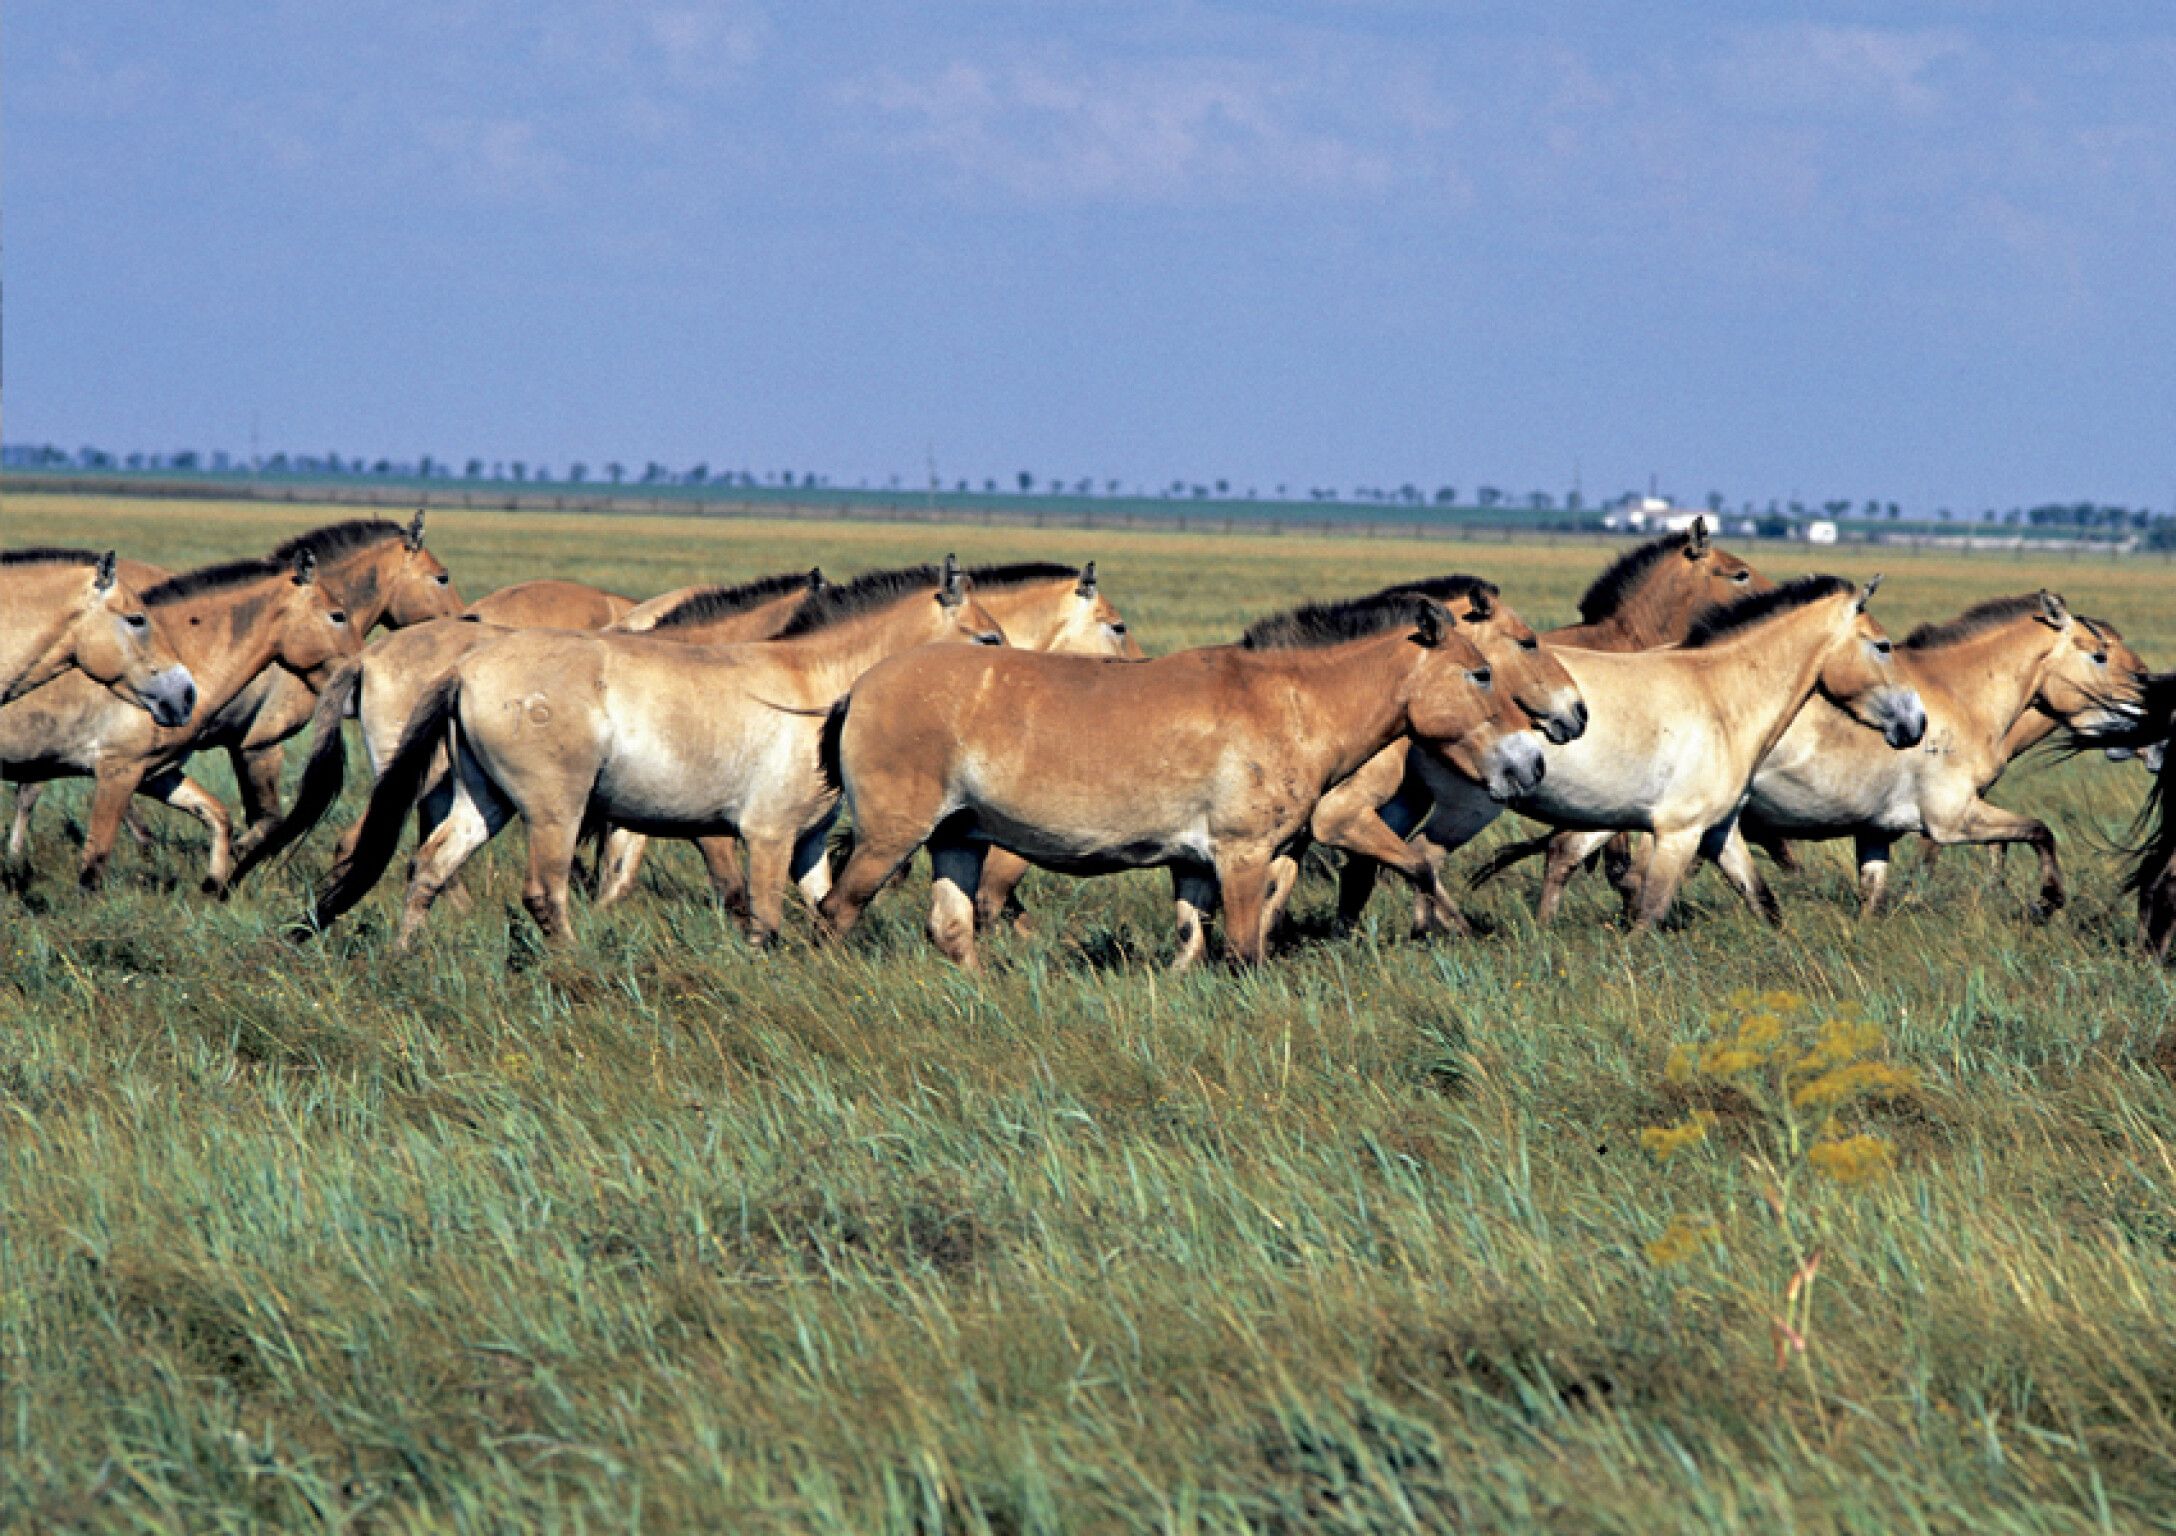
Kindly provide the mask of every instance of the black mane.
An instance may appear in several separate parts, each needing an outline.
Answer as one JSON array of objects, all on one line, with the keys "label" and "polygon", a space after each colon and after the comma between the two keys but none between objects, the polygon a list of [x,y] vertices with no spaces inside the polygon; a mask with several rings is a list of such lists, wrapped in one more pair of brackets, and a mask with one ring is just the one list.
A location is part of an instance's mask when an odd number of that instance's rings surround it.
[{"label": "black mane", "polygon": [[1684,643],[1686,648],[1701,648],[1779,615],[1830,597],[1856,590],[1852,582],[1834,575],[1808,575],[1770,590],[1742,597],[1728,604],[1711,608],[1694,624]]},{"label": "black mane", "polygon": [[401,525],[382,519],[356,519],[324,526],[293,536],[277,545],[271,553],[272,560],[290,562],[299,554],[307,550],[322,563],[337,559],[358,549],[405,537],[407,529]]},{"label": "black mane", "polygon": [[1067,580],[1078,581],[1082,571],[1077,567],[1055,562],[1017,562],[968,567],[965,572],[979,590],[1003,590],[1028,585]]},{"label": "black mane", "polygon": [[1634,547],[1619,555],[1590,585],[1579,601],[1578,610],[1583,624],[1600,623],[1614,616],[1665,555],[1683,550],[1693,538],[1690,530],[1667,534]]},{"label": "black mane", "polygon": [[2025,617],[2038,614],[2041,606],[2040,594],[2033,594],[1991,599],[1975,605],[1951,620],[1918,625],[1901,643],[1904,648],[1916,651],[1931,650],[1953,645]]},{"label": "black mane", "polygon": [[86,565],[94,564],[102,557],[99,553],[85,550],[51,547],[34,547],[0,551],[0,565],[33,565],[56,564]]},{"label": "black mane", "polygon": [[798,592],[807,593],[814,591],[811,572],[797,571],[772,575],[735,586],[713,586],[693,593],[657,617],[650,628],[655,631],[717,621],[743,613],[777,598]]},{"label": "black mane", "polygon": [[1482,591],[1490,598],[1500,597],[1500,590],[1495,583],[1465,573],[1452,573],[1398,584],[1383,589],[1374,596],[1386,596],[1399,593],[1415,593],[1446,602]]},{"label": "black mane", "polygon": [[844,584],[831,585],[804,601],[774,638],[783,639],[808,634],[895,602],[915,592],[936,589],[944,578],[935,564],[926,564],[868,573]]},{"label": "black mane", "polygon": [[161,606],[199,595],[232,589],[292,573],[292,563],[267,559],[245,559],[211,565],[180,573],[142,592],[141,600],[146,607]]},{"label": "black mane", "polygon": [[1306,649],[1334,646],[1419,622],[1434,601],[1423,593],[1408,589],[1392,589],[1368,596],[1334,603],[1309,604],[1258,620],[1245,630],[1239,643],[1242,648],[1252,650]]}]

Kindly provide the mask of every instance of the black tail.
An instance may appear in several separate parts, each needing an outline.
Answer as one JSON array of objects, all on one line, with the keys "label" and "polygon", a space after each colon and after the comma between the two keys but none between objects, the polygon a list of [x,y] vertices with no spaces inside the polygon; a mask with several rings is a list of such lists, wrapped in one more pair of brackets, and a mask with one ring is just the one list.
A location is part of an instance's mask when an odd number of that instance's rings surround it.
[{"label": "black tail", "polygon": [[363,818],[356,828],[354,847],[319,898],[310,920],[313,929],[322,930],[359,902],[380,879],[398,847],[405,817],[419,796],[436,750],[444,742],[460,696],[458,675],[450,673],[434,683],[419,702],[402,733],[400,742],[373,790]]},{"label": "black tail", "polygon": [[819,739],[819,766],[822,783],[827,790],[837,793],[844,790],[841,751],[842,738],[851,696],[847,695],[836,701],[827,712]]},{"label": "black tail", "polygon": [[362,675],[361,658],[343,664],[322,691],[311,720],[312,738],[294,802],[239,859],[231,883],[237,885],[254,869],[284,853],[309,832],[337,801],[344,785],[345,753],[343,722],[351,710]]},{"label": "black tail", "polygon": [[1481,864],[1469,877],[1469,888],[1477,889],[1496,877],[1530,858],[1547,854],[1554,833],[1548,833],[1533,839],[1506,845]]}]

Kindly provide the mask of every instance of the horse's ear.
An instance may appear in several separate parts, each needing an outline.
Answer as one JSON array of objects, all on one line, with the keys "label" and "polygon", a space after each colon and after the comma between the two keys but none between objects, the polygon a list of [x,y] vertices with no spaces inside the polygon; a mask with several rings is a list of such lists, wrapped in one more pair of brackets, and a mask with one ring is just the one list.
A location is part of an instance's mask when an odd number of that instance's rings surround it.
[{"label": "horse's ear", "polygon": [[1465,616],[1472,623],[1485,623],[1495,615],[1495,593],[1488,586],[1476,586],[1468,595],[1469,607]]},{"label": "horse's ear", "polygon": [[1083,568],[1076,589],[1076,596],[1085,599],[1096,598],[1098,590],[1096,564],[1095,560],[1090,560]]},{"label": "horse's ear", "polygon": [[1856,605],[1857,611],[1863,612],[1884,579],[1883,574],[1877,573],[1866,584],[1859,596]]},{"label": "horse's ear", "polygon": [[965,577],[954,554],[947,554],[943,566],[938,599],[944,607],[958,607],[964,603],[966,592]]},{"label": "horse's ear", "polygon": [[1685,557],[1689,560],[1697,560],[1706,556],[1709,550],[1709,530],[1705,515],[1696,516],[1691,526],[1689,539],[1685,549]]},{"label": "horse's ear", "polygon": [[405,547],[411,552],[419,550],[423,547],[425,531],[425,510],[419,506],[405,534]]},{"label": "horse's ear", "polygon": [[2058,595],[2043,588],[2038,594],[2040,621],[2059,630],[2067,627],[2071,617],[2064,600]]},{"label": "horse's ear", "polygon": [[94,569],[94,589],[102,594],[113,590],[117,577],[117,551],[109,550],[99,556]]},{"label": "horse's ear", "polygon": [[820,567],[813,567],[808,571],[807,584],[809,592],[814,593],[821,592],[826,587],[826,580]]},{"label": "horse's ear", "polygon": [[299,586],[309,586],[315,581],[318,567],[317,557],[312,550],[305,548],[297,551],[292,564],[292,573],[295,584]]},{"label": "horse's ear", "polygon": [[1416,617],[1414,635],[1415,640],[1424,647],[1432,649],[1440,645],[1450,627],[1450,619],[1445,609],[1432,599],[1425,599]]}]

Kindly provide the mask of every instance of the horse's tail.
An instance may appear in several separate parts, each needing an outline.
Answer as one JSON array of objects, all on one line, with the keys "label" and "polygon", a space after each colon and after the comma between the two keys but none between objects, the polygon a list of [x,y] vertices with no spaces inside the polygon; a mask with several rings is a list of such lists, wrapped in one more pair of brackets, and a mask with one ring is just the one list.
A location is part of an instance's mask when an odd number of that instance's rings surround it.
[{"label": "horse's tail", "polygon": [[1481,864],[1469,877],[1469,888],[1478,889],[1496,877],[1530,858],[1547,854],[1554,833],[1545,833],[1537,838],[1506,845]]},{"label": "horse's tail", "polygon": [[283,854],[310,831],[337,801],[344,785],[345,751],[343,720],[351,712],[362,677],[362,660],[358,657],[341,665],[321,692],[311,720],[312,738],[295,798],[286,812],[275,819],[259,840],[242,854],[231,881],[236,885],[255,868]]},{"label": "horse's tail", "polygon": [[842,793],[844,789],[842,758],[842,738],[851,698],[850,694],[837,699],[826,714],[819,738],[819,769],[823,785],[829,792]]},{"label": "horse's tail", "polygon": [[444,743],[461,694],[458,673],[449,673],[431,686],[416,706],[354,832],[352,848],[318,901],[309,919],[312,930],[322,930],[359,902],[382,876],[398,846],[405,816],[418,798],[437,748]]}]

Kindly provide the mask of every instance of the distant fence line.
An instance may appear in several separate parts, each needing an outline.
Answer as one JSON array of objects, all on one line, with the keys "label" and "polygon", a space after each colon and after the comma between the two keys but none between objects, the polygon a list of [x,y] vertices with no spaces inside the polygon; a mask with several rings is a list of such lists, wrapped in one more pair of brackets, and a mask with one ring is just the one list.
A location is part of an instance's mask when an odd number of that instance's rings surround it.
[{"label": "distant fence line", "polygon": [[[948,524],[987,527],[1488,543],[1607,544],[1649,535],[1604,529],[1541,529],[1512,523],[1406,522],[1376,519],[1329,520],[1097,511],[1076,507],[1045,511],[1020,506],[970,507],[926,498],[883,500],[861,495],[851,499],[744,500],[588,492],[566,487],[525,491],[496,484],[487,489],[243,478],[220,480],[10,472],[0,479],[0,488],[15,494],[106,496],[396,508],[420,507],[551,514],[907,524]],[[2016,535],[1896,533],[1845,538],[1844,547],[1912,553],[2047,554],[2171,558],[2176,552],[2146,550],[2133,541],[2080,540]]]}]

